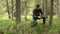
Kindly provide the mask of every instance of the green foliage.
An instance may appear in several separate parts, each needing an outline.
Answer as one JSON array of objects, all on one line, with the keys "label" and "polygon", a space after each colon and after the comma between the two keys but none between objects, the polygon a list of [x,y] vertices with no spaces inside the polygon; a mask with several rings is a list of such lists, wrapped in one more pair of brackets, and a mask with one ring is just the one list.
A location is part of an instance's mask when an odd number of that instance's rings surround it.
[{"label": "green foliage", "polygon": [[12,32],[14,30],[12,30],[14,25],[14,21],[8,20],[1,20],[0,23],[0,31],[5,32],[5,33],[8,32]]},{"label": "green foliage", "polygon": [[[43,26],[42,24],[42,20],[39,20],[37,21],[38,22],[38,25],[34,27],[31,27],[31,21],[32,21],[32,11],[36,4],[37,3],[37,0],[27,0],[27,5],[29,9],[29,12],[27,16],[30,21],[26,21],[24,20],[24,16],[21,16],[22,18],[21,18],[22,19],[22,22],[17,25],[16,25],[15,21],[13,21],[11,19],[9,20],[8,17],[7,17],[8,15],[7,15],[7,11],[6,11],[6,0],[4,0],[2,1],[2,0],[0,0],[0,32],[4,32],[5,34],[13,34],[14,32],[13,32],[15,28],[17,29],[17,31],[20,30],[23,34],[29,34],[29,33],[32,33],[32,34],[60,34],[60,22],[58,21],[57,16],[55,15],[55,16],[53,16],[53,23],[52,23],[52,27],[49,26],[49,17],[47,18],[47,22],[46,25]],[[57,0],[54,0],[54,12],[56,13],[57,10],[56,9],[57,9],[57,4],[55,4]],[[48,2],[47,4],[49,5],[47,7],[48,8],[48,11],[50,11],[50,0],[47,0]],[[11,12],[11,0],[8,1],[9,2],[9,8]],[[15,2],[14,2],[14,9],[15,9]],[[41,6],[42,6],[42,3],[44,3],[40,1],[41,2]],[[25,4],[22,2],[22,4]],[[24,5],[22,5],[22,8]],[[22,11],[22,14],[23,14],[23,11]],[[48,12],[48,14],[51,12]],[[16,27],[14,28],[14,27]],[[23,10],[23,9],[22,9]],[[25,13],[25,12],[24,12]]]},{"label": "green foliage", "polygon": [[[38,25],[34,27],[31,27],[31,21],[28,21],[22,20],[22,22],[17,25],[16,24],[14,21],[10,20],[0,20],[0,31],[1,31],[7,34],[13,34],[14,32],[13,31],[16,27],[17,31],[20,30],[21,31],[20,34],[22,32],[24,34],[32,33],[33,34],[40,34],[38,33],[43,34],[59,34],[60,30],[60,23],[58,23],[58,20],[56,16],[54,16],[53,21],[52,27],[49,26],[49,21],[48,23],[49,17],[47,20],[46,26],[45,24],[43,27],[42,23],[42,19],[41,22],[39,19],[38,21]],[[14,29],[14,27],[15,27],[15,28]]]}]

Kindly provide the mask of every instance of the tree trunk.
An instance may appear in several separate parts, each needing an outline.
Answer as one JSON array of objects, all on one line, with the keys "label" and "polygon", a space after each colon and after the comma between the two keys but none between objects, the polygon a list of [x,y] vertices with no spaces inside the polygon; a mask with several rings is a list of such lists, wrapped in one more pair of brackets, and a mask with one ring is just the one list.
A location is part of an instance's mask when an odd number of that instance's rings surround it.
[{"label": "tree trunk", "polygon": [[51,5],[50,16],[50,22],[49,20],[50,23],[50,27],[53,21],[53,0],[51,0]]},{"label": "tree trunk", "polygon": [[57,11],[58,9],[58,19],[60,22],[60,0],[57,0],[58,4]]},{"label": "tree trunk", "polygon": [[47,8],[48,8],[47,4],[47,0],[46,0],[46,19],[48,16],[47,12],[48,14],[48,9]]},{"label": "tree trunk", "polygon": [[38,0],[38,3],[36,4],[40,4],[40,0]]},{"label": "tree trunk", "polygon": [[43,0],[43,9],[44,15],[46,18],[46,0]]},{"label": "tree trunk", "polygon": [[13,6],[14,8],[13,4],[13,0],[11,0],[12,8],[11,12],[12,10],[12,21],[13,19],[13,14],[14,16],[13,11]]},{"label": "tree trunk", "polygon": [[28,12],[27,1],[25,0],[25,20],[27,21],[28,20],[27,17]]},{"label": "tree trunk", "polygon": [[43,1],[43,13],[44,11],[44,0]]},{"label": "tree trunk", "polygon": [[11,18],[9,10],[8,0],[6,0],[7,8],[9,20]]},{"label": "tree trunk", "polygon": [[21,18],[20,15],[21,17],[20,6],[20,0],[16,0],[16,21],[17,23],[21,22]]}]

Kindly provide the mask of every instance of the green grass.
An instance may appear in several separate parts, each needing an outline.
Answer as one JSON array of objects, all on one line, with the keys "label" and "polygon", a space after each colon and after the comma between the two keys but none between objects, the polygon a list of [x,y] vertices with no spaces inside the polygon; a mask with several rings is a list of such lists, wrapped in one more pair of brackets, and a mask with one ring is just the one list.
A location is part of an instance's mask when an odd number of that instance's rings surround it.
[{"label": "green grass", "polygon": [[[31,27],[31,22],[32,22],[32,16],[27,16],[29,20],[29,21],[26,21],[24,20],[24,16],[22,16],[22,20],[21,23],[18,24],[17,27],[15,21],[13,21],[9,19],[4,18],[3,17],[1,18],[2,20],[0,20],[0,32],[4,32],[5,34],[13,34],[14,32],[13,31],[14,29],[13,29],[16,26],[17,29],[24,33],[23,34],[29,34],[30,32],[31,34],[60,34],[60,23],[58,22],[57,16],[55,16],[53,17],[53,23],[52,23],[52,27],[50,27],[50,25],[49,25],[49,18],[47,18],[47,22],[46,25],[43,26],[42,24],[44,24],[42,23],[42,19],[41,20],[37,20],[38,23],[38,25],[34,27]],[[2,19],[3,18],[3,19]]]}]

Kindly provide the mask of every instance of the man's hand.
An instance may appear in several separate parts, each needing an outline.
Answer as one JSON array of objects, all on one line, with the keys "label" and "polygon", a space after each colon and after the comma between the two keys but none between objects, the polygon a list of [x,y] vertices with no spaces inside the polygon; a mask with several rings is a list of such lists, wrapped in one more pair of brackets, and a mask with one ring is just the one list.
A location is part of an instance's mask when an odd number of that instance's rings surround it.
[{"label": "man's hand", "polygon": [[38,18],[43,18],[40,16],[38,16]]}]

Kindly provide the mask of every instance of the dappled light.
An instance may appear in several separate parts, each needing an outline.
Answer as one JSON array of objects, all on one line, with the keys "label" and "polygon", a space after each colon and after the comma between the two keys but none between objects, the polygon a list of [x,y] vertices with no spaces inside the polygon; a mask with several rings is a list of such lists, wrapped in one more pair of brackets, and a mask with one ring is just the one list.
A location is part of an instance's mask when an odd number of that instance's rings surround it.
[{"label": "dappled light", "polygon": [[60,0],[2,0],[4,1],[0,0],[0,34],[60,34]]}]

